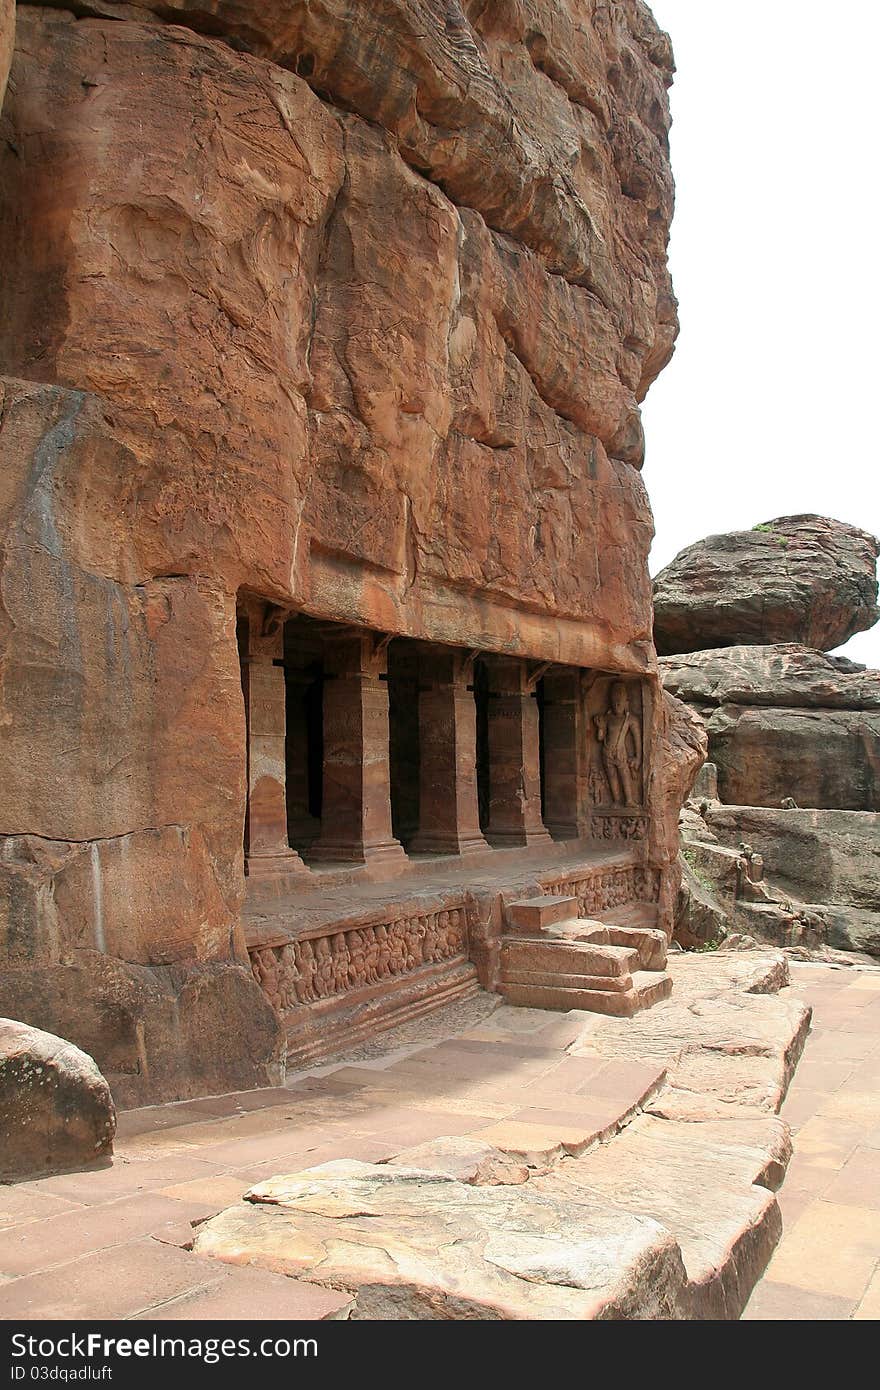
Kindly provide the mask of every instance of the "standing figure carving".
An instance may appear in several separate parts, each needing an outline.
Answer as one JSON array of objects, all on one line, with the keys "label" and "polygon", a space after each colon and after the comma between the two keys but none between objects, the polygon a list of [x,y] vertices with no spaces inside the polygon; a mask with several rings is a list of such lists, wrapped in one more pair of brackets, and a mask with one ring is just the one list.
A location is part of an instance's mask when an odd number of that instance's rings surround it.
[{"label": "standing figure carving", "polygon": [[313,1002],[317,997],[315,986],[316,963],[312,946],[309,940],[296,944],[295,948],[298,971],[298,980],[296,986],[297,997],[300,1003],[306,1003]]},{"label": "standing figure carving", "polygon": [[596,736],[601,746],[603,764],[613,804],[631,806],[641,804],[641,795],[637,793],[642,764],[642,739],[639,721],[630,710],[629,693],[624,682],[618,681],[611,685],[609,709],[594,717]]}]

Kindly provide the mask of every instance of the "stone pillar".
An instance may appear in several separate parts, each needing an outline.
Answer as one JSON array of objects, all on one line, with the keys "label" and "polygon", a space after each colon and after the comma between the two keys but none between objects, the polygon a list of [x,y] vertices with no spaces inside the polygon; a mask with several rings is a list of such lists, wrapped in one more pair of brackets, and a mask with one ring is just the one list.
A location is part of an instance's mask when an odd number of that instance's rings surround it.
[{"label": "stone pillar", "polygon": [[248,801],[245,836],[246,869],[249,875],[307,871],[299,855],[289,847],[287,831],[286,782],[286,695],[283,662],[283,624],[277,616],[267,621],[268,608],[256,603],[248,613],[246,650],[242,652],[242,678],[247,724]]},{"label": "stone pillar", "polygon": [[324,651],[324,757],[321,832],[308,854],[311,859],[335,862],[405,861],[404,851],[392,832],[390,785],[388,696],[385,680],[385,648],[375,633],[328,638]]},{"label": "stone pillar", "polygon": [[525,661],[495,656],[485,658],[489,679],[488,709],[490,808],[486,837],[490,844],[500,847],[551,842],[542,820],[541,811],[539,716]]},{"label": "stone pillar", "polygon": [[425,647],[421,651],[419,672],[420,798],[419,830],[410,846],[411,851],[466,855],[488,848],[479,826],[476,767],[476,708],[472,686],[473,663],[466,653],[451,648]]},{"label": "stone pillar", "polygon": [[558,839],[573,839],[589,835],[589,813],[588,773],[589,735],[586,722],[580,669],[568,667],[554,667],[545,674],[543,681],[544,824],[551,835]]}]

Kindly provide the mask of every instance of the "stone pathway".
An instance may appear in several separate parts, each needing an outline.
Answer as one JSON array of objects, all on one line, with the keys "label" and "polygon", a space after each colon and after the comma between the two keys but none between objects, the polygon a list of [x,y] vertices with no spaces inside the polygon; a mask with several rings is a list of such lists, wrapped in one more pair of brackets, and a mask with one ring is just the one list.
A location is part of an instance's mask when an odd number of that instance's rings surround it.
[{"label": "stone pathway", "polygon": [[[423,1155],[439,1138],[462,1136],[530,1169],[528,1192],[558,1183],[590,1186],[586,1220],[599,1192],[628,1209],[634,1228],[673,1231],[697,1292],[720,1266],[761,1268],[779,1230],[773,1191],[784,1171],[787,1146],[773,1112],[798,1053],[806,1021],[800,997],[816,1007],[816,1027],[783,1113],[798,1129],[796,1156],[780,1198],[788,1231],[746,1314],[768,1318],[877,1316],[880,1219],[876,1161],[880,1144],[880,973],[792,965],[794,989],[769,998],[784,980],[785,962],[775,955],[675,957],[676,988],[672,1000],[630,1021],[511,1008],[485,996],[389,1034],[384,1045],[290,1080],[286,1087],[124,1112],[111,1167],[0,1187],[0,1318],[331,1318],[348,1316],[353,1295],[264,1268],[223,1263],[192,1252],[193,1227],[240,1202],[244,1190],[273,1177],[343,1158],[376,1165],[417,1146]],[[743,1306],[736,1288],[722,1279],[712,1295],[724,1308]],[[750,1256],[742,1237],[761,1226]],[[730,1118],[731,1100],[753,1119]],[[721,1221],[722,1198],[729,1192],[731,1205]]]},{"label": "stone pathway", "polygon": [[781,1113],[794,1131],[794,1153],[779,1195],[785,1234],[763,1278],[756,1288],[743,1315],[747,1319],[781,1320],[880,1319],[880,970],[852,970],[791,963],[791,978],[796,993],[813,1007],[813,1029]]}]

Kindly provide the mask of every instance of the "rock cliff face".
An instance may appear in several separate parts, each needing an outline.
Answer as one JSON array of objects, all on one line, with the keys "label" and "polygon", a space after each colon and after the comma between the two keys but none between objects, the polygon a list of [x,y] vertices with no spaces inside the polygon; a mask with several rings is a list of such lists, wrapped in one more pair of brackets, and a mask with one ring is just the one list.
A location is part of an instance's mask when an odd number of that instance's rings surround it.
[{"label": "rock cliff face", "polygon": [[782,517],[746,531],[711,536],[685,549],[654,579],[655,640],[661,656],[724,646],[797,643],[824,651],[837,647],[857,632],[871,627],[878,618],[876,566],[880,543],[870,534],[836,520],[812,515]]},{"label": "rock cliff face", "polygon": [[[641,477],[640,400],[671,352],[677,324],[664,253],[673,197],[667,146],[670,46],[642,4],[525,0],[518,4],[245,0],[134,6],[84,2],[72,14],[54,5],[18,5],[15,55],[0,125],[0,369],[6,376],[0,425],[0,757],[4,976],[0,1011],[27,1001],[39,1023],[88,1046],[124,1100],[251,1084],[274,1077],[283,1050],[272,1012],[249,975],[240,924],[246,770],[244,713],[235,636],[236,597],[243,593],[329,620],[471,648],[626,673],[656,687],[647,556],[653,522]],[[646,746],[660,755],[665,717],[659,699]],[[671,839],[658,831],[651,854],[668,877]]]},{"label": "rock cliff face", "polygon": [[[826,518],[787,518],[754,531],[710,538],[684,552],[657,578],[659,640],[679,653],[660,658],[664,689],[687,703],[705,721],[710,762],[682,826],[686,883],[679,905],[678,935],[686,943],[715,936],[729,927],[784,943],[880,952],[880,915],[876,910],[876,841],[880,794],[880,673],[800,643],[807,631],[817,647],[834,643],[874,621],[877,586],[874,565],[880,546],[872,536]],[[691,650],[698,637],[711,632],[717,640],[754,631],[778,634],[777,644],[733,645]]]},{"label": "rock cliff face", "polygon": [[706,724],[711,758],[718,770],[718,791],[723,802],[777,808],[789,797],[803,807],[866,811],[880,810],[880,674],[850,661],[793,644],[773,646],[737,646],[660,659],[665,689],[698,710]]}]

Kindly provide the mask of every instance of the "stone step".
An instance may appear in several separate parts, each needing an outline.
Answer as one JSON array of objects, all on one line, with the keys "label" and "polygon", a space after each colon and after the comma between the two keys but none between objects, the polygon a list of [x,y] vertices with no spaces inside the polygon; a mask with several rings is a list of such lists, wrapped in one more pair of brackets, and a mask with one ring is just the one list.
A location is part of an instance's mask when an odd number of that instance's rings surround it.
[{"label": "stone step", "polygon": [[635,968],[646,970],[664,970],[667,959],[667,943],[665,933],[657,929],[639,928],[607,923],[592,919],[581,919],[554,922],[546,929],[545,936],[564,941],[629,948],[637,951],[639,963]]},{"label": "stone step", "polygon": [[640,901],[632,901],[596,914],[598,918],[605,922],[612,923],[617,926],[641,929],[657,929],[657,906],[656,902]]},{"label": "stone step", "polygon": [[565,937],[553,938],[547,935],[533,937],[514,937],[503,940],[501,950],[501,974],[518,973],[523,971],[616,978],[628,977],[641,966],[638,950],[615,945]]},{"label": "stone step", "polygon": [[672,990],[672,977],[665,973],[639,971],[632,976],[632,988],[622,991],[607,987],[595,989],[554,984],[538,984],[500,981],[499,992],[512,1004],[527,1007],[558,1011],[581,1010],[629,1018],[668,997]]},{"label": "stone step", "polygon": [[591,991],[608,992],[618,994],[630,992],[633,986],[632,975],[628,974],[618,977],[596,976],[552,970],[548,971],[517,969],[503,971],[500,978],[503,985],[545,986],[554,989],[559,988]]},{"label": "stone step", "polygon": [[570,896],[559,896],[547,894],[531,898],[518,900],[507,905],[507,916],[508,928],[512,933],[534,935],[553,923],[558,921],[577,917],[578,909],[577,899]]}]

